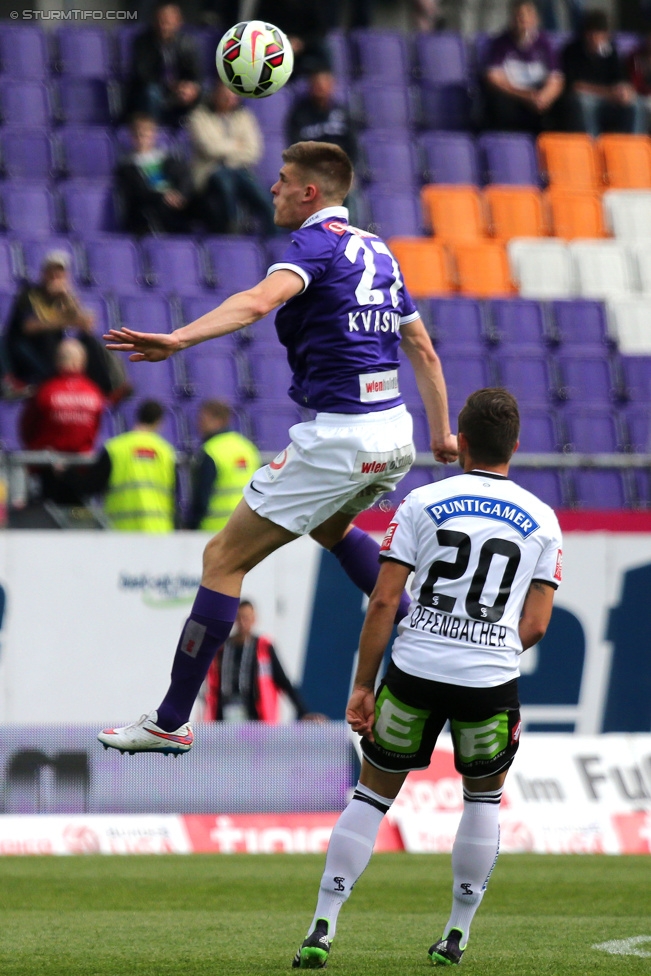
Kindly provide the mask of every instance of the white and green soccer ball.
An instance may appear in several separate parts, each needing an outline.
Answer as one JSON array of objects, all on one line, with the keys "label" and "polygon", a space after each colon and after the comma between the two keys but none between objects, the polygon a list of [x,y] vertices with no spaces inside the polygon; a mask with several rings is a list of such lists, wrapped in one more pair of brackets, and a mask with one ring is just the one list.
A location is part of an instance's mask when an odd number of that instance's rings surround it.
[{"label": "white and green soccer ball", "polygon": [[216,65],[220,79],[234,93],[249,98],[261,98],[270,96],[284,86],[291,76],[294,61],[292,48],[285,34],[274,25],[258,20],[253,20],[236,24],[228,30],[220,40],[216,54]]}]

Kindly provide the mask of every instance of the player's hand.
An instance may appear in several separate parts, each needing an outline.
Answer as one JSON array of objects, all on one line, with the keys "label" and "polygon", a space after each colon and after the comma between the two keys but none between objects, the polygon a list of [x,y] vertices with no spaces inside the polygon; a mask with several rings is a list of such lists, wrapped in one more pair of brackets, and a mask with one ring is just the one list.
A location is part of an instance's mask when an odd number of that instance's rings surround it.
[{"label": "player's hand", "polygon": [[375,695],[373,691],[365,687],[355,687],[350,697],[346,711],[346,720],[350,725],[353,731],[373,742],[373,727],[375,720]]},{"label": "player's hand", "polygon": [[434,458],[438,461],[446,464],[456,461],[458,457],[457,436],[450,433],[439,440],[433,440],[431,447]]},{"label": "player's hand", "polygon": [[128,358],[134,362],[142,361],[157,362],[165,360],[178,350],[178,341],[173,334],[153,334],[136,332],[126,328],[119,330],[111,330],[103,336],[109,350],[128,352],[132,354]]}]

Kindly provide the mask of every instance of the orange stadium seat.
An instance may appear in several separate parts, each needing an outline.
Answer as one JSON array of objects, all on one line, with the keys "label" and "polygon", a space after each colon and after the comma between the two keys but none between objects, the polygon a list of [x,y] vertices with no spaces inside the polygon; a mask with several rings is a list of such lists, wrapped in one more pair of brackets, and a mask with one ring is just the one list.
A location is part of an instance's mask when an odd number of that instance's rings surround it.
[{"label": "orange stadium seat", "polygon": [[579,133],[544,133],[538,137],[537,143],[540,156],[541,172],[546,173],[550,185],[579,190],[601,190],[603,186],[596,148],[590,136]]},{"label": "orange stadium seat", "polygon": [[546,194],[551,220],[552,232],[556,236],[567,240],[577,238],[600,238],[605,236],[605,231],[602,200],[597,192],[568,190],[563,188],[552,187]]},{"label": "orange stadium seat", "polygon": [[463,185],[456,186],[436,184],[429,184],[422,188],[421,195],[426,225],[430,226],[437,237],[445,241],[454,241],[480,238],[486,236],[487,231],[483,205],[481,195],[476,187]]},{"label": "orange stadium seat", "polygon": [[651,137],[643,135],[619,134],[606,134],[597,139],[597,146],[603,162],[604,178],[606,183],[610,188],[627,189],[651,189]]},{"label": "orange stadium seat", "polygon": [[546,228],[540,191],[533,187],[519,186],[501,186],[495,185],[486,187],[484,194],[489,209],[491,229],[494,237],[504,240],[509,240],[514,237],[537,237],[546,235]]},{"label": "orange stadium seat", "polygon": [[502,242],[488,240],[457,241],[451,246],[456,263],[458,282],[461,293],[482,298],[510,295],[515,291],[510,274],[506,250]]},{"label": "orange stadium seat", "polygon": [[430,238],[415,238],[404,237],[389,239],[389,246],[399,263],[407,289],[414,298],[427,298],[449,293],[453,288],[449,255],[441,242]]}]

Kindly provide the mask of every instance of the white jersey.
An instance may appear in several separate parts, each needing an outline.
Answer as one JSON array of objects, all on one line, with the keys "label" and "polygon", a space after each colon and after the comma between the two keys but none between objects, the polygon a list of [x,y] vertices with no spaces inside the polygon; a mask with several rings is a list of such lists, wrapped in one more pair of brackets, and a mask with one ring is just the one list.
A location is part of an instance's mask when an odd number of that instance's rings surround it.
[{"label": "white jersey", "polygon": [[472,687],[494,686],[508,681],[519,675],[518,658],[522,650],[518,627],[524,602],[532,580],[540,580],[556,588],[561,581],[562,539],[558,521],[552,509],[535,496],[501,475],[474,471],[411,491],[396,512],[381,547],[381,556],[399,562],[414,570],[410,611],[399,626],[391,657],[402,671],[426,679]]}]

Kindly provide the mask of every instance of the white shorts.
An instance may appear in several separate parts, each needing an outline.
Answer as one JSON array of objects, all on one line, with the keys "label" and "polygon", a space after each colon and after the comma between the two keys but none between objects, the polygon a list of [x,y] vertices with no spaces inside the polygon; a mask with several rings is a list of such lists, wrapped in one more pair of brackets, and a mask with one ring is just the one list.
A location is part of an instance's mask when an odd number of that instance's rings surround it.
[{"label": "white shorts", "polygon": [[394,489],[413,464],[416,452],[412,440],[412,418],[403,404],[387,410],[358,415],[327,413],[319,413],[314,420],[292,426],[289,431],[290,443],[273,461],[258,470],[244,490],[244,497],[249,507],[260,515],[298,535],[308,534],[337,511],[355,515],[371,506],[378,496]]}]

